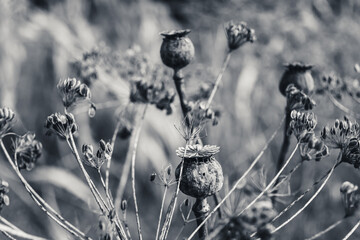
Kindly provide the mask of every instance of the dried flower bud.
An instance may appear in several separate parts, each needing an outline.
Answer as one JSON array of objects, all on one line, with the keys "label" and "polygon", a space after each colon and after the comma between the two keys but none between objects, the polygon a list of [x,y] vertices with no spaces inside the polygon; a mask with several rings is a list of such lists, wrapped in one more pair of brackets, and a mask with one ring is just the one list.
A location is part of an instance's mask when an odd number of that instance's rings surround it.
[{"label": "dried flower bud", "polygon": [[317,103],[313,100],[307,95],[298,89],[292,84],[290,84],[286,89],[287,105],[287,109],[288,111],[297,110],[312,110],[312,109],[316,104]]},{"label": "dried flower bud", "polygon": [[95,168],[99,170],[101,168],[105,161],[107,161],[111,158],[112,152],[112,148],[110,142],[106,143],[104,140],[100,140],[99,143],[99,148],[96,153],[96,156],[94,156],[93,147],[92,145],[83,144],[82,151],[84,157],[83,162],[89,166]]},{"label": "dried flower bud", "polygon": [[300,148],[300,156],[301,154],[303,160],[307,160],[307,161],[311,160],[320,161],[321,159],[329,154],[329,150],[327,146],[323,143],[323,141],[315,136],[314,132],[307,132],[303,138],[301,140],[299,150]]},{"label": "dried flower bud", "polygon": [[312,113],[304,112],[299,112],[295,110],[292,110],[290,114],[291,120],[289,126],[290,126],[288,134],[290,134],[289,135],[293,133],[298,140],[299,142],[308,132],[312,132],[315,127],[317,123],[316,116],[311,112]]},{"label": "dried flower bud", "polygon": [[9,191],[9,184],[5,181],[1,179],[0,180],[0,212],[4,206],[9,206],[10,202],[10,200],[7,194]]},{"label": "dried flower bud", "polygon": [[345,216],[348,217],[354,215],[354,214],[357,210],[359,206],[360,200],[360,194],[356,191],[358,191],[358,186],[347,181],[343,183],[340,189],[341,195],[342,193],[342,198],[345,211]]},{"label": "dried flower bud", "polygon": [[15,156],[19,169],[25,169],[29,172],[35,165],[42,152],[42,145],[39,141],[35,140],[35,134],[33,133],[28,132],[23,136],[16,139],[14,143]]},{"label": "dried flower bud", "polygon": [[12,109],[11,109],[7,107],[2,107],[4,108],[0,108],[0,137],[7,132],[8,132],[13,125],[14,123],[15,114]]},{"label": "dried flower bud", "polygon": [[282,95],[286,96],[286,90],[289,85],[292,84],[298,89],[304,93],[308,95],[312,93],[314,89],[314,81],[310,71],[311,70],[313,66],[296,62],[294,63],[285,65],[286,69],[280,81],[279,87],[280,93],[281,91]]},{"label": "dried flower bud", "polygon": [[74,78],[67,78],[69,79],[60,80],[58,84],[57,83],[57,88],[62,98],[62,101],[65,107],[67,108],[76,103],[82,101],[86,100],[90,100],[91,96],[91,93],[89,87],[85,84],[82,83]]},{"label": "dried flower bud", "polygon": [[121,210],[124,211],[127,209],[127,200],[123,200],[121,203]]},{"label": "dried flower bud", "polygon": [[49,129],[48,130],[47,133],[49,136],[52,132],[56,134],[61,138],[65,139],[69,138],[69,133],[73,134],[77,132],[78,128],[77,124],[75,123],[75,119],[72,113],[65,113],[65,115],[59,113],[49,115],[45,123],[45,128]]},{"label": "dried flower bud", "polygon": [[156,173],[152,173],[150,176],[150,180],[152,183],[155,179],[157,175]]},{"label": "dried flower bud", "polygon": [[355,166],[355,168],[359,168],[360,166],[360,142],[358,138],[351,138],[345,146],[342,151],[342,162],[345,162]]},{"label": "dried flower bud", "polygon": [[[219,191],[222,187],[224,179],[222,169],[220,163],[212,156],[219,151],[219,147],[207,145],[203,146],[199,145],[190,145],[185,148],[181,147],[176,152],[178,156],[184,158],[183,169],[181,181],[180,186],[180,190],[187,195],[197,198],[205,198],[214,194]],[[181,164],[179,164],[175,172],[176,179],[179,179]]]},{"label": "dried flower bud", "polygon": [[163,42],[160,51],[161,58],[164,64],[169,67],[177,71],[183,68],[189,64],[193,60],[195,52],[194,46],[191,40],[187,36],[190,32],[190,30],[181,30],[164,32],[160,33],[163,37]]},{"label": "dried flower bud", "polygon": [[237,49],[247,42],[253,43],[256,40],[255,31],[254,29],[249,28],[245,22],[241,22],[237,24],[230,22],[226,28],[226,38],[227,36],[229,50],[232,51]]}]

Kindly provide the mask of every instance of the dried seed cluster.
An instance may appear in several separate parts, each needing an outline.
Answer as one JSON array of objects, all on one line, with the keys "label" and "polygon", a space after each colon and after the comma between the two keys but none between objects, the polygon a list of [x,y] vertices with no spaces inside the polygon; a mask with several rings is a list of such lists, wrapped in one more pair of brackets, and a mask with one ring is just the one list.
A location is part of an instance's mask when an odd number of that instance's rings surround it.
[{"label": "dried seed cluster", "polygon": [[57,85],[57,88],[62,98],[63,105],[67,108],[81,101],[88,100],[90,100],[91,96],[91,93],[89,87],[75,78],[68,78],[63,80],[62,81],[61,79]]},{"label": "dried seed cluster", "polygon": [[290,84],[286,89],[287,105],[287,110],[289,111],[296,110],[300,111],[301,110],[312,110],[313,108],[316,104],[317,103],[313,100],[306,94],[297,88],[296,88],[294,84]]},{"label": "dried seed cluster", "polygon": [[23,136],[17,138],[14,143],[15,156],[19,169],[25,169],[29,172],[35,165],[35,164],[42,153],[42,144],[37,140],[35,140],[35,134],[33,133],[28,132]]},{"label": "dried seed cluster", "polygon": [[0,108],[0,137],[7,132],[8,132],[13,125],[15,120],[15,114],[12,109],[11,109],[7,107],[2,107],[4,108]]},{"label": "dried seed cluster", "polygon": [[68,139],[70,135],[68,134],[73,134],[77,132],[78,128],[73,115],[74,114],[68,113],[63,114],[59,113],[49,115],[45,123],[45,128],[47,128],[47,134],[49,135],[53,133],[57,135],[61,138],[64,139]]},{"label": "dried seed cluster", "polygon": [[99,147],[95,156],[93,150],[93,146],[90,144],[85,144],[82,146],[83,162],[89,166],[95,168],[99,170],[104,163],[104,162],[108,161],[111,157],[113,149],[112,148],[110,142],[105,142],[104,140],[100,140],[99,143]]},{"label": "dried seed cluster", "polygon": [[226,28],[225,30],[228,44],[229,50],[232,51],[237,49],[247,42],[254,43],[252,42],[256,41],[255,30],[248,27],[247,28],[247,23],[243,22],[237,23],[230,22]]},{"label": "dried seed cluster", "polygon": [[301,143],[299,148],[300,150],[300,154],[303,160],[313,160],[319,161],[324,157],[328,155],[329,155],[329,149],[320,138],[316,137],[314,132],[309,132],[305,134],[305,136],[301,139]]},{"label": "dried seed cluster", "polygon": [[294,110],[292,110],[290,115],[291,119],[289,126],[290,126],[288,134],[290,135],[293,133],[298,140],[299,142],[308,132],[312,132],[316,126],[317,122],[317,120],[313,112],[301,112]]},{"label": "dried seed cluster", "polygon": [[342,197],[344,207],[345,211],[345,216],[348,217],[353,216],[359,207],[360,201],[360,195],[358,191],[358,186],[351,183],[352,182],[345,181],[341,186],[340,190]]},{"label": "dried seed cluster", "polygon": [[9,184],[5,181],[1,179],[0,180],[0,212],[3,209],[4,205],[7,206],[9,206],[10,202],[10,200],[7,194],[8,194],[9,190]]}]

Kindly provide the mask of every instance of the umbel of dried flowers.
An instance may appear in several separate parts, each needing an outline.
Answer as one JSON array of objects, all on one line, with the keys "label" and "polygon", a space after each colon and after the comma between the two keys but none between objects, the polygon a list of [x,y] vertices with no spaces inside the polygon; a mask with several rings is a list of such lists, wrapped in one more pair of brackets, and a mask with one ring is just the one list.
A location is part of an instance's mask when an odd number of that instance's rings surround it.
[{"label": "umbel of dried flowers", "polygon": [[29,172],[34,166],[38,159],[41,155],[42,151],[42,144],[38,141],[35,138],[35,134],[30,132],[29,132],[22,136],[16,139],[14,143],[15,155],[19,169],[25,169]]},{"label": "umbel of dried flowers", "polygon": [[62,114],[60,113],[56,113],[49,116],[48,116],[46,121],[45,124],[45,128],[47,128],[47,134],[49,135],[53,133],[57,135],[61,138],[63,139],[67,139],[70,137],[69,133],[73,134],[77,132],[78,127],[75,121],[73,114],[69,113]]},{"label": "umbel of dried flowers", "polygon": [[0,108],[0,137],[8,131],[12,126],[14,122],[15,115],[13,111],[10,108],[6,107],[2,107],[4,108]]},{"label": "umbel of dried flowers", "polygon": [[[176,152],[179,157],[184,158],[183,170],[182,175],[180,186],[180,190],[185,194],[193,197],[199,199],[203,199],[216,193],[222,188],[224,179],[221,164],[215,159],[214,155],[219,152],[219,147],[212,145],[207,145],[203,146],[199,145],[190,145],[185,148],[181,146]],[[179,179],[181,165],[180,163],[175,172],[176,179]]]}]

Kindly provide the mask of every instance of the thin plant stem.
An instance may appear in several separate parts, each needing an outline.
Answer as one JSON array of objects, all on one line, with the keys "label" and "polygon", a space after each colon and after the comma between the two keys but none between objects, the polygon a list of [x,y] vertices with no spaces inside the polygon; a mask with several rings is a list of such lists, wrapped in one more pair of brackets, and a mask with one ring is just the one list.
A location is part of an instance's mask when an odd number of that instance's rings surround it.
[{"label": "thin plant stem", "polygon": [[331,169],[331,170],[323,182],[320,186],[319,188],[315,193],[305,204],[302,208],[301,208],[287,220],[271,232],[274,233],[276,232],[285,226],[289,223],[305,209],[317,196],[322,190],[330,178],[334,170],[337,165],[337,163],[335,163]]},{"label": "thin plant stem", "polygon": [[306,240],[313,240],[320,237],[333,229],[342,223],[346,218],[343,218],[341,219],[330,225],[330,226],[318,233],[309,238],[305,239]]},{"label": "thin plant stem", "polygon": [[133,198],[134,202],[136,219],[137,227],[139,238],[139,240],[141,240],[143,239],[141,230],[141,226],[140,222],[138,205],[137,200],[136,194],[135,179],[135,166],[137,149],[141,131],[145,116],[147,108],[147,105],[145,105],[139,124],[135,137],[132,153],[131,168],[131,176],[132,186]]},{"label": "thin plant stem", "polygon": [[42,210],[52,219],[58,224],[70,233],[75,236],[82,239],[92,239],[88,237],[82,232],[66,220],[58,213],[42,198],[40,196],[31,186],[27,181],[22,175],[20,171],[12,160],[8,152],[5,147],[3,142],[1,138],[0,140],[0,144],[3,151],[8,161],[29,194],[34,201],[40,208]]},{"label": "thin plant stem", "polygon": [[123,212],[123,221],[126,232],[129,239],[131,240],[132,238],[131,239],[131,234],[128,226],[127,219],[127,212],[125,208],[122,212]]},{"label": "thin plant stem", "polygon": [[299,167],[304,163],[303,159],[302,161],[298,162],[293,169],[290,170],[288,174],[275,184],[274,189],[276,189],[281,186],[282,183],[284,182],[294,174]]},{"label": "thin plant stem", "polygon": [[45,240],[47,239],[43,238],[26,233],[22,231],[15,230],[8,226],[3,224],[0,224],[0,231],[4,233],[7,233],[8,235],[12,235],[11,238],[9,239],[16,239],[12,236],[16,236],[19,237],[23,239],[34,240]]},{"label": "thin plant stem", "polygon": [[196,233],[200,228],[217,210],[229,197],[237,188],[237,187],[250,172],[261,158],[265,151],[273,140],[280,129],[285,119],[285,117],[283,117],[278,127],[268,140],[260,152],[242,176],[238,179],[230,190],[226,195],[214,208],[208,215],[204,220],[203,223],[198,226],[189,237],[188,240],[189,240],[194,237]]},{"label": "thin plant stem", "polygon": [[277,166],[276,171],[280,171],[279,170],[282,166],[285,160],[286,156],[287,153],[290,146],[290,141],[291,136],[289,135],[288,134],[289,122],[290,124],[291,119],[289,110],[286,109],[285,112],[286,116],[285,120],[284,133],[283,141],[280,152],[279,157],[277,162]]},{"label": "thin plant stem", "polygon": [[355,225],[348,233],[342,240],[347,240],[356,230],[360,225],[360,219]]},{"label": "thin plant stem", "polygon": [[159,239],[158,238],[160,229],[161,221],[163,213],[164,206],[167,192],[168,187],[169,186],[165,185],[165,189],[163,195],[161,206],[160,210],[158,223],[157,228],[155,240]]},{"label": "thin plant stem", "polygon": [[181,163],[180,164],[179,178],[178,181],[177,185],[176,190],[173,196],[169,206],[167,212],[165,219],[164,224],[162,228],[161,233],[159,239],[162,240],[166,239],[171,225],[172,219],[173,216],[175,211],[176,205],[177,200],[180,189],[180,187],[183,171],[184,164],[184,160],[186,153],[187,149],[190,139],[186,139],[185,148]]},{"label": "thin plant stem", "polygon": [[7,237],[8,239],[12,240],[16,240],[16,239],[6,232],[5,231],[1,231],[1,233]]},{"label": "thin plant stem", "polygon": [[219,87],[219,85],[221,81],[225,71],[229,63],[229,61],[231,57],[231,51],[228,51],[223,63],[222,68],[221,68],[216,80],[212,91],[209,97],[206,105],[206,109],[210,107],[213,100],[215,96],[216,92]]},{"label": "thin plant stem", "polygon": [[21,229],[20,229],[6,219],[0,215],[0,221],[1,221],[6,225],[7,225],[12,228],[16,230],[21,231]]},{"label": "thin plant stem", "polygon": [[329,93],[327,95],[333,104],[342,111],[349,115],[354,116],[356,118],[360,118],[360,115],[354,112],[345,106],[337,100]]}]

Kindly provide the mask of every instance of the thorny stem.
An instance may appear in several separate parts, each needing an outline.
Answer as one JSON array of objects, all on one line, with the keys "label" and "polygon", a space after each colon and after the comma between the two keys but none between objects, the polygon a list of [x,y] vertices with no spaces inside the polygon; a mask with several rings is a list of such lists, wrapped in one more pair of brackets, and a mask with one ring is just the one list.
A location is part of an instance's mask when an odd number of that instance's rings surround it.
[{"label": "thorny stem", "polygon": [[23,239],[36,240],[47,240],[44,238],[39,237],[29,234],[28,234],[22,231],[19,231],[8,226],[3,224],[0,224],[0,231],[4,234],[10,239],[16,239],[10,235],[13,235],[19,237]]},{"label": "thorny stem", "polygon": [[131,169],[131,176],[132,184],[133,198],[134,202],[136,219],[137,227],[139,238],[139,240],[142,240],[141,226],[140,223],[139,213],[137,201],[135,183],[135,165],[137,148],[140,135],[145,116],[147,108],[147,105],[145,105],[139,124],[135,137],[132,154]]},{"label": "thorny stem", "polygon": [[161,206],[160,210],[158,223],[157,227],[156,236],[155,240],[159,239],[158,238],[159,233],[160,229],[161,221],[163,213],[164,206],[165,202],[166,195],[168,187],[167,183],[166,185],[165,183],[165,189],[163,195]]},{"label": "thorny stem", "polygon": [[356,230],[360,225],[360,219],[350,231],[342,240],[347,240]]},{"label": "thorny stem", "polygon": [[8,161],[15,172],[31,197],[34,201],[40,208],[42,210],[52,219],[58,224],[70,233],[75,236],[82,239],[91,239],[78,229],[67,221],[58,213],[42,198],[40,196],[31,186],[27,181],[22,175],[20,171],[12,160],[8,152],[5,147],[3,142],[1,138],[0,140],[0,144],[3,151]]},{"label": "thorny stem", "polygon": [[[275,221],[285,213],[293,206],[299,201],[314,187],[318,184],[329,175],[332,170],[332,168],[331,168],[319,179],[313,183],[311,187],[310,187],[306,190],[296,199],[291,203],[283,210],[276,216],[272,219],[271,223],[275,222]],[[335,169],[340,163],[339,161],[335,166]],[[340,158],[341,157],[337,158],[340,159]]]},{"label": "thorny stem", "polygon": [[231,57],[231,51],[228,51],[223,63],[222,67],[218,75],[212,91],[206,105],[206,109],[210,107],[216,92],[219,87],[219,85],[222,79],[224,73],[228,65],[229,61]]},{"label": "thorny stem", "polygon": [[356,113],[349,109],[337,100],[330,94],[328,93],[327,95],[334,105],[342,111],[349,115],[354,116],[356,118],[360,118],[360,115]]},{"label": "thorny stem", "polygon": [[183,172],[184,162],[184,158],[186,154],[188,145],[190,140],[191,139],[186,139],[185,148],[181,163],[180,164],[179,178],[178,181],[177,185],[176,190],[173,196],[169,206],[167,212],[165,219],[164,224],[162,228],[161,233],[159,239],[162,240],[166,239],[171,225],[172,218],[174,214],[176,206],[176,204],[178,196],[180,190],[180,186]]},{"label": "thorny stem", "polygon": [[309,238],[305,239],[306,240],[313,240],[325,234],[331,230],[336,227],[343,222],[346,218],[345,217],[341,219],[331,225],[325,229]]},{"label": "thorny stem", "polygon": [[337,165],[337,163],[335,163],[328,174],[324,181],[319,188],[315,193],[305,204],[302,208],[301,208],[293,215],[287,220],[271,232],[272,234],[276,232],[285,226],[290,222],[304,210],[317,196],[321,191],[324,187],[330,178],[334,170]]},{"label": "thorny stem", "polygon": [[222,200],[214,208],[204,220],[193,232],[189,237],[188,240],[192,239],[203,224],[206,222],[229,197],[237,188],[237,187],[250,172],[254,167],[260,159],[269,145],[273,140],[280,129],[284,121],[285,117],[283,117],[278,127],[268,140],[260,152],[245,172],[236,182],[230,190]]},{"label": "thorny stem", "polygon": [[[100,209],[103,214],[107,215],[107,212],[110,212],[110,210],[101,196],[95,185],[88,174],[82,162],[78,152],[77,149],[73,136],[71,132],[69,132],[69,138],[66,139],[79,165],[82,172],[96,201]],[[121,222],[117,221],[114,222],[113,219],[109,219],[110,221],[115,223],[115,226],[119,236],[122,239],[127,239],[127,237],[124,230],[122,225]]]}]

